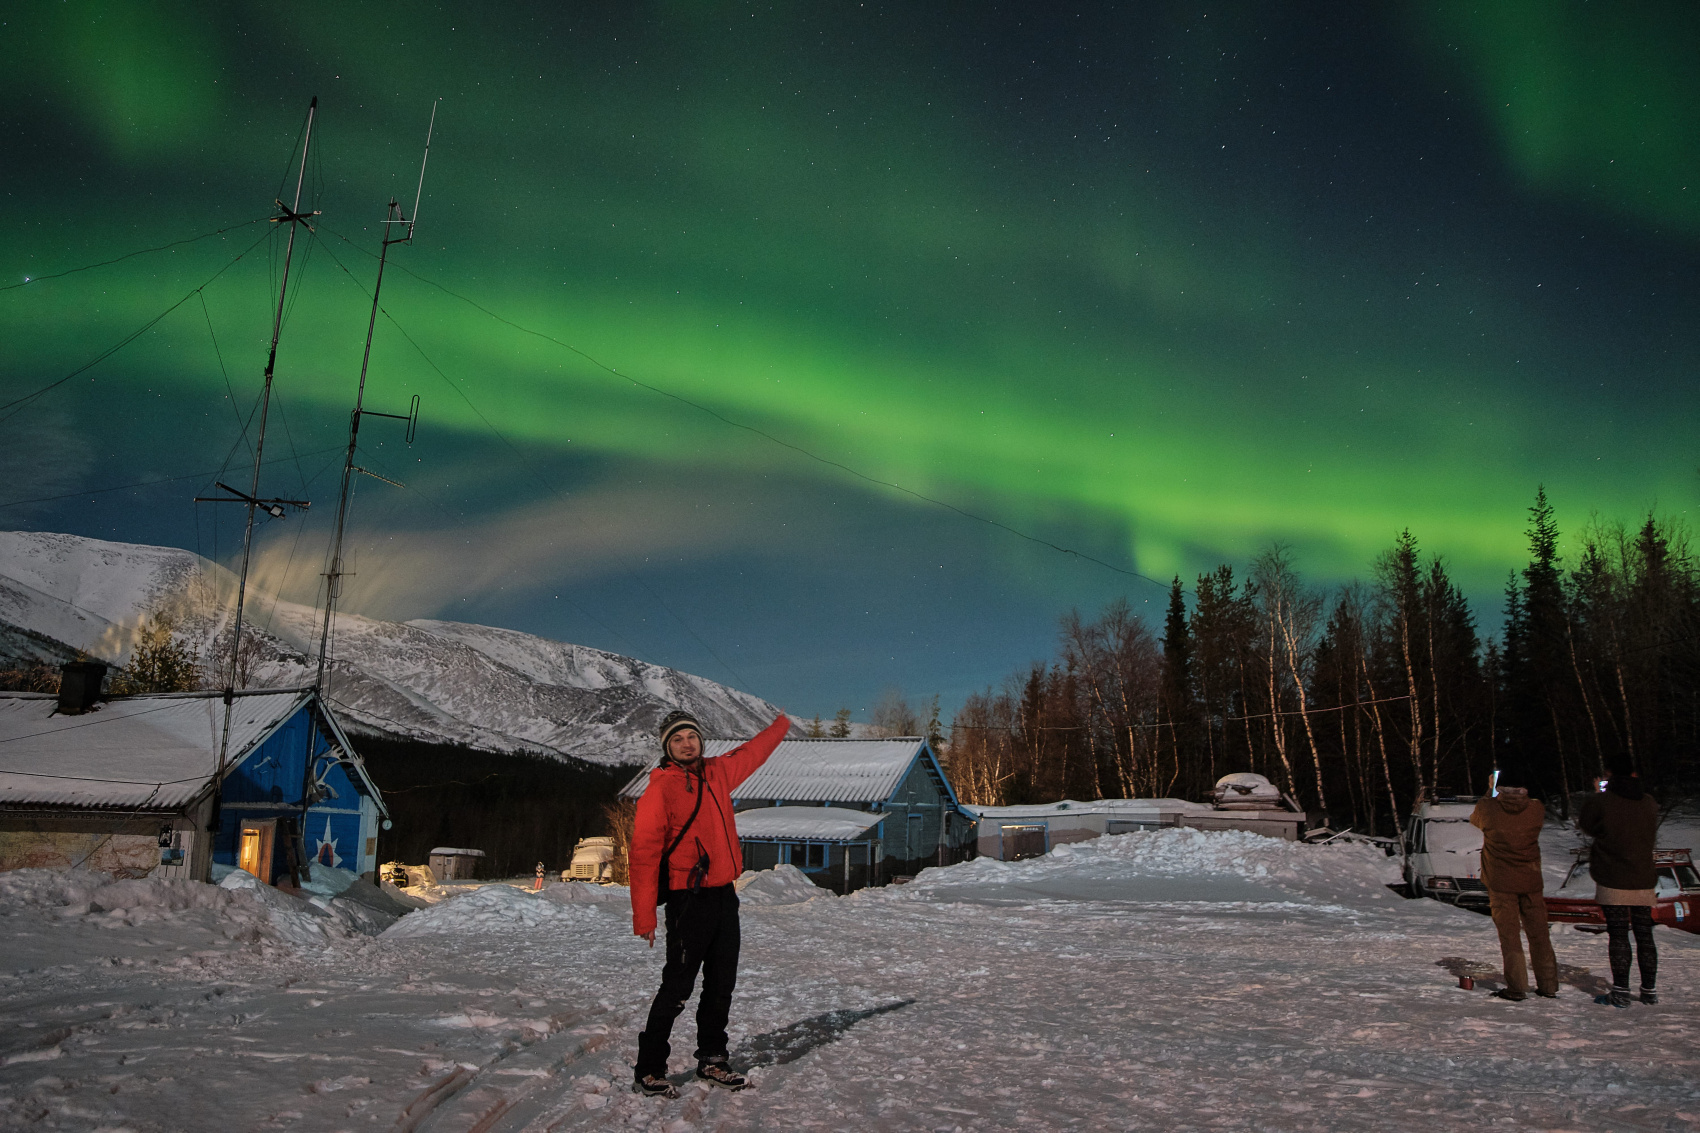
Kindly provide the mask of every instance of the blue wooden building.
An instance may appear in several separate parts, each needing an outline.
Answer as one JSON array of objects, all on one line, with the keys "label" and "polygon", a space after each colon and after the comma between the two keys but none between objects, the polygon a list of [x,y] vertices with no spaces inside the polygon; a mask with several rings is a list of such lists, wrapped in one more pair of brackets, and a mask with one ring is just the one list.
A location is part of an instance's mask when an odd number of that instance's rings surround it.
[{"label": "blue wooden building", "polygon": [[92,690],[53,695],[0,692],[0,869],[28,866],[93,868],[125,876],[159,876],[208,880],[214,863],[244,869],[273,884],[315,862],[374,877],[379,829],[389,820],[382,799],[344,730],[312,689],[242,691],[233,699],[230,738],[222,777],[217,770],[225,707],[220,692],[153,694],[100,699]]}]

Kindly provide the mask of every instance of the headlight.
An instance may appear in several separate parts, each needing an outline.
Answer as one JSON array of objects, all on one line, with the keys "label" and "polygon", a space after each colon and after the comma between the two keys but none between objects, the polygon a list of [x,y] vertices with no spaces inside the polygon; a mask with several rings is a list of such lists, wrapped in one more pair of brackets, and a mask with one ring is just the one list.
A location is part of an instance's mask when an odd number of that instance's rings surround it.
[{"label": "headlight", "polygon": [[1425,880],[1425,887],[1440,890],[1457,890],[1456,882],[1451,878],[1447,877],[1430,877]]}]

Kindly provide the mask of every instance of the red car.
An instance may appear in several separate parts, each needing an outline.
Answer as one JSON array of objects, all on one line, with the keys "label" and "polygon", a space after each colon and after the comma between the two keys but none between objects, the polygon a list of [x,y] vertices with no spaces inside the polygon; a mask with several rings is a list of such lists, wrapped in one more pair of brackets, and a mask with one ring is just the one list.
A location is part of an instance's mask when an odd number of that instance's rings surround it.
[{"label": "red car", "polygon": [[[1696,869],[1689,849],[1655,849],[1656,882],[1653,918],[1654,922],[1700,934],[1700,873]],[[1567,896],[1563,893],[1572,881],[1586,877],[1587,858],[1581,854],[1561,887],[1559,895],[1547,895],[1546,902],[1548,921],[1581,925],[1605,926],[1605,920],[1599,904],[1591,897]]]}]

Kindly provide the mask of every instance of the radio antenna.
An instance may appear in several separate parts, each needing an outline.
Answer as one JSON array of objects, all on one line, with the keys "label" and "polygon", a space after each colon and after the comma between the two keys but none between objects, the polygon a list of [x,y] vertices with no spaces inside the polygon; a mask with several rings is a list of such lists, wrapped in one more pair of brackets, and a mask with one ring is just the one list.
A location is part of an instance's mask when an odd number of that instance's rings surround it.
[{"label": "radio antenna", "polygon": [[412,237],[413,228],[416,223],[421,199],[423,182],[428,161],[431,138],[434,131],[434,120],[436,111],[441,99],[433,101],[432,110],[421,164],[421,168],[416,195],[415,207],[411,218],[407,221],[408,239]]},{"label": "radio antenna", "polygon": [[[322,626],[315,688],[324,693],[329,651],[337,605],[345,576],[343,552],[346,523],[351,503],[356,474],[363,474],[396,486],[404,486],[356,464],[358,434],[363,416],[369,415],[407,421],[406,442],[411,445],[416,434],[419,398],[414,394],[407,414],[382,413],[364,409],[363,400],[375,327],[388,252],[391,245],[410,242],[413,235],[436,109],[434,102],[422,163],[414,217],[405,216],[394,197],[388,202],[377,275],[372,294],[372,303],[357,389],[356,403],[351,413],[350,433],[342,475],[338,507],[326,572],[325,611]],[[401,234],[390,235],[393,228],[401,228]]]},{"label": "radio antenna", "polygon": [[299,210],[317,103],[316,95],[310,102],[303,137],[297,182],[292,204],[286,206],[280,199],[274,201],[280,213],[271,222],[289,225],[289,230],[264,377],[250,491],[244,494],[225,487],[231,496],[215,502],[241,502],[246,508],[246,520],[231,642],[231,653],[223,690],[224,715],[215,776],[211,831],[217,832],[223,779],[228,755],[234,694],[242,679],[241,650],[246,583],[250,565],[255,511],[262,508],[275,517],[281,515],[285,504],[305,509],[307,501],[264,500],[258,497],[265,435],[282,322],[284,317],[293,249],[299,228],[305,227],[312,232],[311,217],[319,215],[317,210],[305,214]]}]

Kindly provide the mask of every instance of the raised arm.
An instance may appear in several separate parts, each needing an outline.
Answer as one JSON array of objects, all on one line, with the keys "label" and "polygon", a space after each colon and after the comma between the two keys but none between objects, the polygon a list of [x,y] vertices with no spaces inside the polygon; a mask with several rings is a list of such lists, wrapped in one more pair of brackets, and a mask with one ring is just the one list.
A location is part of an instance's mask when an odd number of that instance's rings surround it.
[{"label": "raised arm", "polygon": [[728,793],[737,787],[764,763],[789,731],[792,723],[782,713],[771,724],[755,737],[724,755],[709,761],[712,771],[721,778]]}]

